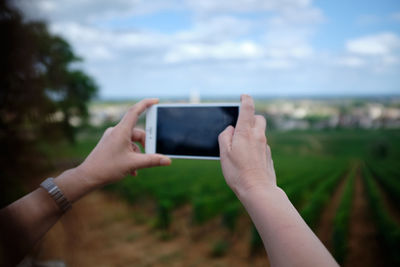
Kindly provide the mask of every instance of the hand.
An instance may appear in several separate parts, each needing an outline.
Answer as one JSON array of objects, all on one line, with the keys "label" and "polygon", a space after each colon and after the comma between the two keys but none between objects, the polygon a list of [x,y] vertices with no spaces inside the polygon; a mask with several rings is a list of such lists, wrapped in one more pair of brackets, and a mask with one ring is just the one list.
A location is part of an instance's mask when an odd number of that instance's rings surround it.
[{"label": "hand", "polygon": [[226,182],[235,193],[239,196],[254,188],[258,188],[262,189],[269,186],[276,186],[276,178],[270,151],[265,134],[266,126],[266,121],[264,117],[259,115],[254,115],[254,106],[253,99],[247,95],[242,95],[240,112],[236,127],[228,126],[219,136],[219,142],[221,163],[222,169]]},{"label": "hand", "polygon": [[152,105],[158,103],[158,99],[146,99],[139,102],[129,109],[129,110],[122,119],[115,127],[111,127],[106,130],[101,139],[97,145],[83,163],[77,167],[83,174],[83,177],[87,183],[96,187],[120,180],[128,174],[137,175],[138,169],[156,166],[163,166],[170,165],[171,161],[168,157],[158,154],[141,154],[139,147],[133,142],[140,142],[145,148],[145,131],[135,128],[139,115]]}]

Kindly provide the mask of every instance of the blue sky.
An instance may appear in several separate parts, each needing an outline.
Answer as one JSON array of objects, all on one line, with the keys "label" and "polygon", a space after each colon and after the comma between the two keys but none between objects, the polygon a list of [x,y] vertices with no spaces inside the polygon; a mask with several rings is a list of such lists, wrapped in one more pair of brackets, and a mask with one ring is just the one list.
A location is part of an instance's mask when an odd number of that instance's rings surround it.
[{"label": "blue sky", "polygon": [[39,18],[48,21],[50,30],[62,36],[70,42],[77,53],[85,59],[81,67],[94,77],[100,86],[100,98],[122,98],[188,96],[193,93],[198,93],[202,96],[232,97],[245,93],[261,96],[342,95],[361,95],[400,94],[400,1],[390,0],[373,1],[251,0],[172,0],[168,1],[156,0],[90,0],[86,1],[72,0],[39,0],[35,1],[19,0],[19,5],[31,19]]}]

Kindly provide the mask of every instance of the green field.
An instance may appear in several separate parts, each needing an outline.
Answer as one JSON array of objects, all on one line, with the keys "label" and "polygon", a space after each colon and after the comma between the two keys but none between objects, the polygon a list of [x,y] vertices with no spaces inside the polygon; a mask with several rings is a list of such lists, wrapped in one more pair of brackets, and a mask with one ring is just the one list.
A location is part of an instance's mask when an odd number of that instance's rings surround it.
[{"label": "green field", "polygon": [[[385,248],[384,252],[387,265],[399,264],[400,225],[383,201],[384,196],[399,210],[400,182],[400,130],[332,130],[330,131],[306,131],[272,132],[267,133],[268,142],[271,146],[277,177],[278,185],[282,187],[307,223],[315,230],[320,226],[321,215],[332,200],[340,184],[344,184],[344,189],[339,198],[339,203],[334,213],[331,251],[339,263],[343,263],[349,250],[348,246],[352,209],[352,200],[355,194],[355,179],[361,179],[370,205],[370,210],[378,235],[379,244]],[[216,217],[221,217],[221,227],[225,227],[231,231],[236,231],[236,222],[245,212],[238,200],[226,184],[222,175],[219,161],[181,160],[173,160],[172,166],[140,170],[138,178],[128,177],[114,185],[110,185],[105,189],[119,194],[130,203],[139,203],[143,201],[151,201],[155,203],[154,219],[153,226],[167,232],[174,220],[172,211],[184,205],[192,205],[191,219],[192,225],[200,225]],[[67,158],[82,158],[87,155],[100,136],[97,130],[81,133],[78,144],[72,147],[61,145],[50,152]],[[256,231],[249,243],[249,249],[254,250],[261,245]],[[226,249],[224,244],[218,244],[218,249]]]}]

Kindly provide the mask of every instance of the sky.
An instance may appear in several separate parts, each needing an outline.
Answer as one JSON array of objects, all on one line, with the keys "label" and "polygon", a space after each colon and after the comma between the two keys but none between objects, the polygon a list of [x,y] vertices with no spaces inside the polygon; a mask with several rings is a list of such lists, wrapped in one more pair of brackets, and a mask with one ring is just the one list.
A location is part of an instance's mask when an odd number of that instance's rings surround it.
[{"label": "sky", "polygon": [[96,80],[100,88],[99,96],[103,99],[116,99],[150,97],[187,97],[198,94],[203,97],[233,97],[246,93],[257,96],[314,96],[381,95],[400,94],[400,0],[313,1],[309,0],[115,0],[16,0],[28,19],[41,19],[47,21],[50,31],[65,38],[72,46],[75,52],[85,60],[78,67],[82,68]]}]

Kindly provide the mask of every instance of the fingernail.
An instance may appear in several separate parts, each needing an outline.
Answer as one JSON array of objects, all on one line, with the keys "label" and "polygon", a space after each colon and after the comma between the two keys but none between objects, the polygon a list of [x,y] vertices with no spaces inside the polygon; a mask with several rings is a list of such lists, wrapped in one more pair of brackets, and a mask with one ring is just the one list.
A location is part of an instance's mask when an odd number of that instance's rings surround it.
[{"label": "fingernail", "polygon": [[169,165],[171,161],[169,160],[171,159],[165,158],[161,158],[160,161],[160,165],[166,166],[164,165]]}]

